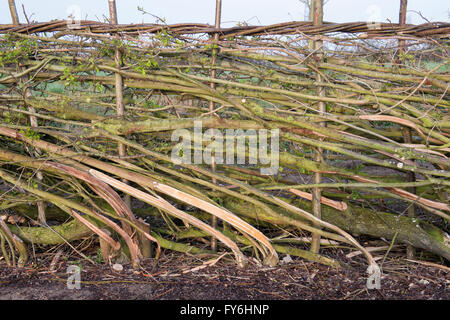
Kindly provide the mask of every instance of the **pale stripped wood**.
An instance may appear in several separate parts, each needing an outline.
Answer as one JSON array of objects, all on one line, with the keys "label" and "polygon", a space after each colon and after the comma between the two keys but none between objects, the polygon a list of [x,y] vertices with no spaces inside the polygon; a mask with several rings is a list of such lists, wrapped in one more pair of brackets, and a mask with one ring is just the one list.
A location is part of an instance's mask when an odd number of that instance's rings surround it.
[{"label": "pale stripped wood", "polygon": [[95,233],[104,240],[116,251],[117,251],[121,248],[120,243],[111,238],[108,234],[90,222],[75,211],[75,210],[71,209],[71,212],[74,217],[82,223],[88,228]]},{"label": "pale stripped wood", "polygon": [[[410,200],[412,200],[427,206],[440,210],[450,211],[450,205],[423,198],[421,197],[399,188],[387,188],[394,193],[404,197]],[[380,183],[378,182],[377,181],[359,176],[355,175],[351,177],[358,181],[363,182],[367,182],[376,184]],[[450,221],[450,217],[448,215],[444,215],[446,216],[442,217]]]},{"label": "pale stripped wood", "polygon": [[[321,203],[322,203],[329,206],[334,208],[340,211],[344,211],[347,209],[347,205],[345,202],[337,201],[332,200],[323,196],[321,198]],[[295,189],[289,189],[290,192],[302,198],[306,199],[310,201],[312,200],[312,196],[310,193],[302,191]]]},{"label": "pale stripped wood", "polygon": [[121,182],[93,169],[89,169],[89,173],[98,179],[136,198],[163,210],[168,213],[176,217],[186,221],[213,236],[214,236],[232,250],[236,258],[237,263],[239,267],[245,267],[247,260],[238,247],[235,242],[234,242],[220,232],[210,226],[202,221],[178,209],[162,198],[152,196],[149,194]]},{"label": "pale stripped wood", "polygon": [[[224,209],[184,192],[160,183],[154,182],[154,189],[155,189],[205,211],[227,222],[239,230],[251,236],[265,246],[269,250],[270,254],[265,259],[268,264],[275,265],[278,263],[278,255],[267,237],[258,230],[234,214]],[[262,253],[266,255],[264,251]]]}]

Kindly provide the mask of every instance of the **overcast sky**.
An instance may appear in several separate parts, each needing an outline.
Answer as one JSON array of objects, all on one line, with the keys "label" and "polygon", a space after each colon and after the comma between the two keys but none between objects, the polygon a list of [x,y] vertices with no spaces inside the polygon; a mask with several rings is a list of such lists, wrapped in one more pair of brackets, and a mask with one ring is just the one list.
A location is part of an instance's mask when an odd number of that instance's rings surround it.
[{"label": "overcast sky", "polygon": [[[118,14],[119,23],[139,23],[143,22],[154,23],[156,19],[150,15],[144,15],[138,11],[137,6],[143,7],[147,12],[165,19],[167,23],[193,22],[214,24],[215,0],[117,0]],[[222,27],[230,27],[235,25],[239,22],[246,22],[250,25],[270,24],[295,20],[301,21],[305,19],[304,6],[299,0],[222,0]],[[66,19],[70,11],[80,11],[83,19],[103,21],[104,15],[108,16],[108,0],[16,0],[17,9],[22,23],[26,21],[23,14],[22,4],[24,5],[27,15],[36,21],[48,21],[54,19]],[[324,20],[335,22],[364,21],[385,21],[398,22],[398,9],[400,0],[329,0],[325,7]],[[450,0],[408,0],[408,8],[407,21],[415,24],[427,22],[418,13],[431,21],[438,21],[449,22],[450,12]],[[0,0],[0,23],[11,23],[7,0]]]}]

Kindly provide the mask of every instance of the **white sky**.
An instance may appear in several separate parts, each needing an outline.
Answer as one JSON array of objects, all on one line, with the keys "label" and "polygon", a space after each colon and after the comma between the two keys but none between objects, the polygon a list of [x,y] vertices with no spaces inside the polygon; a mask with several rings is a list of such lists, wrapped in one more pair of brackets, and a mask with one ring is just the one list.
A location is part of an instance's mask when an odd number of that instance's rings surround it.
[{"label": "white sky", "polygon": [[[193,22],[214,24],[215,0],[117,0],[118,14],[119,23],[139,23],[143,22],[154,23],[156,19],[149,15],[143,15],[137,10],[138,6],[142,7],[148,12],[165,19],[167,23]],[[295,20],[300,21],[304,20],[304,5],[298,0],[222,0],[222,27],[230,27],[235,25],[239,22],[246,22],[251,25],[264,25]],[[81,16],[90,20],[104,21],[104,15],[108,16],[108,0],[15,0],[21,23],[26,21],[23,14],[22,5],[24,5],[28,16],[37,21],[48,21],[54,19],[66,19],[72,6],[77,6],[81,12]],[[324,20],[334,22],[367,21],[398,22],[398,11],[400,0],[329,0],[325,7],[325,13]],[[438,21],[449,22],[450,12],[450,0],[408,0],[408,8],[407,21],[415,24],[427,22],[415,11],[420,12],[423,16],[431,21]],[[0,24],[11,23],[7,0],[0,0]]]}]

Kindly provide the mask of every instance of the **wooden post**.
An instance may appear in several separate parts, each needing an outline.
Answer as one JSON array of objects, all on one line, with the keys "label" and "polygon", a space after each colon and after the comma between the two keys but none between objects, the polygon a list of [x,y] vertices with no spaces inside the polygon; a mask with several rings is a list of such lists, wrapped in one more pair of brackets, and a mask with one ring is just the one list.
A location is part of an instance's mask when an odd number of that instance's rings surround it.
[{"label": "wooden post", "polygon": [[116,3],[115,0],[108,0],[109,2],[110,21],[110,24],[118,24],[117,11]]},{"label": "wooden post", "polygon": [[[407,127],[403,127],[403,132],[404,142],[408,144],[412,144],[412,136],[411,129]],[[411,245],[407,245],[407,258],[410,259],[414,259],[415,257],[415,248]],[[412,218],[416,217],[415,206],[412,202],[408,207],[408,217]],[[409,182],[415,182],[416,180],[415,173],[413,172],[408,172],[407,174],[407,178]],[[416,188],[414,187],[410,187],[405,189],[411,193],[416,194]]]},{"label": "wooden post", "polygon": [[[403,27],[406,23],[407,4],[407,0],[400,0],[399,19],[399,25]],[[412,133],[410,127],[403,127],[402,131],[404,140],[405,143],[410,144],[412,143]],[[414,259],[415,255],[415,249],[412,245],[407,245],[407,259]],[[399,47],[398,48],[398,54],[399,56],[405,52],[405,47],[406,43],[404,39],[400,39],[398,43]],[[408,206],[408,216],[412,218],[416,217],[415,207],[413,203]],[[409,182],[415,182],[416,178],[414,172],[409,171],[407,174],[407,178]],[[416,194],[416,187],[411,187],[406,189],[407,191]]]},{"label": "wooden post", "polygon": [[[216,0],[215,21],[215,28],[220,28],[221,20],[221,10],[222,0]],[[217,240],[215,237],[211,237],[211,250],[217,251]],[[216,62],[216,58],[217,50],[213,47],[212,54],[212,66],[214,66]],[[216,166],[214,154],[212,152],[211,163],[211,167],[212,171],[216,171]],[[212,215],[211,222],[213,228],[217,228],[218,223],[217,221],[217,217],[213,216]],[[214,109],[214,102],[210,100],[209,107],[209,112],[212,112]],[[216,78],[216,70],[212,69],[210,74],[211,78]],[[220,34],[216,33],[214,35],[214,43],[217,43]],[[211,81],[210,85],[211,89],[215,89],[215,83]],[[212,178],[212,183],[216,184],[216,178]]]},{"label": "wooden post", "polygon": [[[323,22],[323,0],[312,0],[311,3],[310,14],[310,18],[315,26],[321,25]],[[321,188],[312,188],[312,209],[314,216],[320,219],[321,217]],[[318,253],[320,249],[320,235],[312,233],[312,238],[310,251],[314,253]],[[313,51],[321,51],[322,41],[315,40],[310,42],[310,47]],[[322,148],[316,148],[314,158],[315,162],[323,162],[323,152]],[[318,184],[322,183],[322,176],[320,172],[316,172],[314,175],[313,183]],[[326,106],[324,102],[318,102],[318,110],[319,114],[323,114],[326,110]],[[325,96],[325,92],[323,87],[317,86],[317,96]],[[322,54],[319,52],[314,53],[318,60],[322,60]],[[317,83],[323,81],[321,76],[318,72],[316,78]],[[325,122],[320,122],[318,125],[325,126]]]},{"label": "wooden post", "polygon": [[[400,26],[404,26],[406,23],[407,4],[407,0],[400,0],[399,20],[399,22]],[[402,52],[404,52],[405,48],[405,40],[399,40],[399,53]]]},{"label": "wooden post", "polygon": [[[15,3],[15,0],[8,0],[9,7],[13,25],[19,25],[20,23]],[[45,208],[45,204],[42,200],[37,202],[38,212],[38,221],[43,224],[46,224]],[[29,115],[30,123],[30,127],[34,128],[38,127],[38,122],[36,116]],[[25,99],[32,97],[31,89],[25,85],[24,91],[24,95]],[[43,181],[43,176],[41,171],[37,170],[36,176],[39,181]],[[37,111],[33,107],[29,106],[27,110],[34,113]],[[35,149],[35,153],[34,156],[38,157],[40,153],[38,149]],[[26,83],[26,77],[21,79]]]},{"label": "wooden post", "polygon": [[[119,118],[123,118],[124,114],[123,84],[123,79],[121,73],[115,73],[115,80],[116,102],[116,113]],[[110,24],[118,25],[117,9],[115,0],[108,0],[109,4],[110,18]],[[122,59],[121,53],[119,48],[116,48],[114,57],[115,63],[115,67],[119,70],[122,66],[121,58]],[[125,145],[119,142],[118,149],[118,153],[120,157],[124,157],[126,154]],[[128,207],[131,209],[131,199],[129,195],[125,195],[124,200]],[[129,182],[127,180],[123,179],[124,184]]]},{"label": "wooden post", "polygon": [[[116,72],[115,75],[116,107],[116,113],[119,118],[124,118],[124,112],[123,83],[123,78],[121,74]],[[151,254],[151,243],[146,237],[139,233],[140,234],[135,234],[134,239],[139,245],[139,250],[143,258],[149,258]],[[118,20],[116,2],[115,0],[108,0],[109,4],[110,20],[110,24],[118,25]],[[115,66],[118,70],[122,68],[122,56],[120,48],[116,48],[114,58]],[[126,153],[125,145],[119,142],[118,147],[118,151],[119,157],[124,157]],[[125,204],[131,209],[131,197],[127,193],[124,197]],[[143,221],[138,223],[145,231],[150,231],[150,226]],[[131,235],[131,230],[125,222],[123,225],[124,230]],[[127,185],[129,181],[125,179],[120,180]]]},{"label": "wooden post", "polygon": [[15,0],[8,0],[9,7],[11,15],[13,25],[19,25],[19,20],[15,3]]}]

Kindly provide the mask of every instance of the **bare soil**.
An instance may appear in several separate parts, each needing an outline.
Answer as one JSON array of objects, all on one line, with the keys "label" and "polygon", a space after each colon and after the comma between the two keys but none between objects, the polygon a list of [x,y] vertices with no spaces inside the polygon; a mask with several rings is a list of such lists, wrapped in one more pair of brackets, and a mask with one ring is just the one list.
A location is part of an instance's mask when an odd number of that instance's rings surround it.
[{"label": "bare soil", "polygon": [[[6,268],[4,261],[0,261],[0,300],[21,300],[25,299],[52,300],[228,300],[313,300],[323,299],[344,300],[396,300],[400,299],[443,300],[450,300],[450,272],[448,267],[429,266],[406,261],[402,258],[389,257],[384,262],[380,289],[367,290],[366,285],[367,278],[365,261],[358,257],[347,260],[348,268],[336,269],[313,263],[298,258],[274,268],[262,266],[253,261],[246,269],[239,269],[231,258],[225,257],[213,265],[208,265],[203,262],[211,261],[211,257],[197,258],[179,254],[167,253],[157,261],[150,259],[146,260],[141,269],[135,270],[129,265],[124,265],[123,271],[119,272],[107,265],[93,264],[87,261],[72,261],[64,257],[57,263],[54,271],[50,272],[49,260],[44,256],[36,259],[41,260],[32,267],[20,268]],[[68,275],[66,271],[68,266],[74,263],[81,266],[81,289],[68,289],[67,284]]]}]

